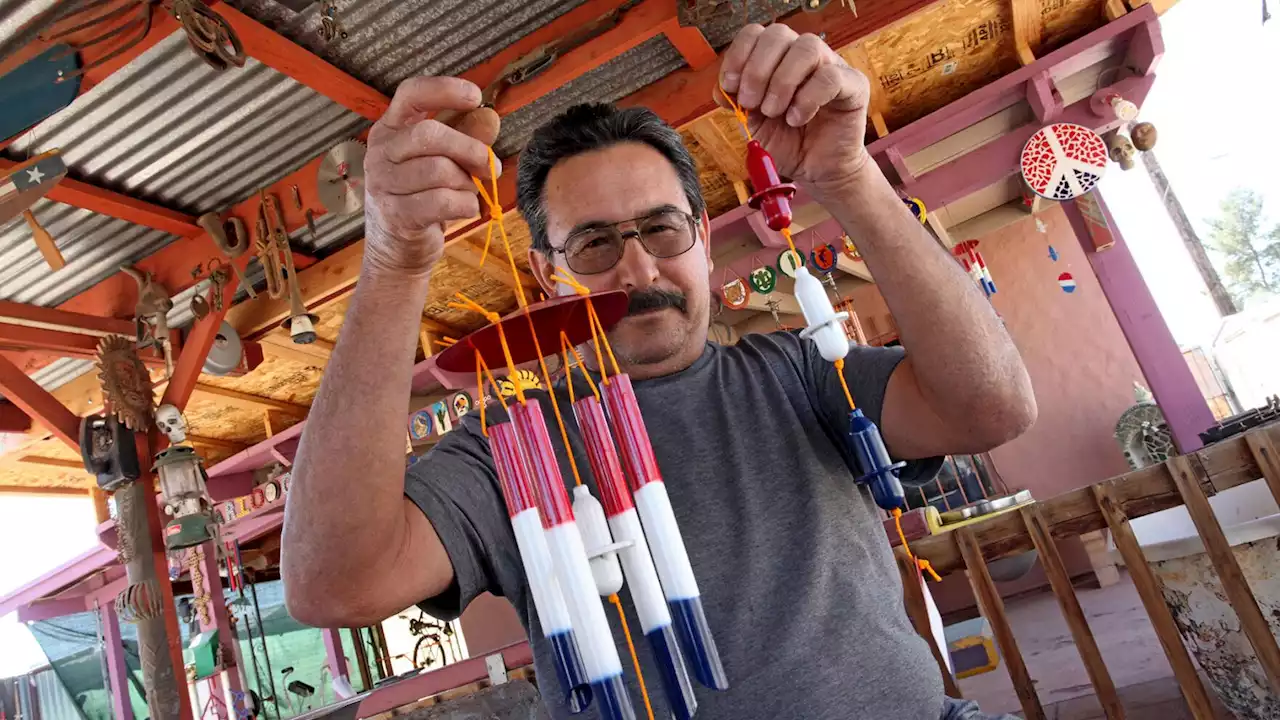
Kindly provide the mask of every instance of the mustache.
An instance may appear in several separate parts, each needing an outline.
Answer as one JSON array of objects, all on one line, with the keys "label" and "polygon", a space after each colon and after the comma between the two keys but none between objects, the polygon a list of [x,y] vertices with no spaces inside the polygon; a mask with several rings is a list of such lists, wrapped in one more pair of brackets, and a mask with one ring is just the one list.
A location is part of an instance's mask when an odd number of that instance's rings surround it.
[{"label": "mustache", "polygon": [[682,293],[658,288],[633,291],[629,296],[628,315],[636,314],[669,307],[674,308],[684,314],[687,310],[686,296]]}]

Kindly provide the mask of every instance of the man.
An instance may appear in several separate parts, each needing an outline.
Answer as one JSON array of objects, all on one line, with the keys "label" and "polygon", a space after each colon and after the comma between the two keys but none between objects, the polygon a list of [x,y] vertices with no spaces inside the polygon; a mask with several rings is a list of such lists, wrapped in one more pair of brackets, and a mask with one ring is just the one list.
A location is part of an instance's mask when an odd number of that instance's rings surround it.
[{"label": "man", "polygon": [[[698,689],[698,718],[953,718],[975,710],[944,700],[935,662],[904,616],[899,580],[873,504],[854,479],[844,441],[848,410],[833,367],[794,334],[752,335],[730,349],[706,343],[711,308],[709,226],[691,158],[676,133],[647,111],[580,105],[540,129],[520,158],[517,202],[532,230],[531,267],[549,295],[565,291],[550,280],[559,267],[593,290],[624,288],[631,296],[630,314],[608,334],[619,363],[632,376],[731,685],[724,693]],[[416,602],[439,617],[453,617],[486,589],[511,599],[532,638],[540,678],[553,678],[487,447],[473,412],[422,461],[404,471],[403,432],[417,329],[431,269],[442,253],[442,224],[480,212],[471,176],[488,177],[488,149],[497,125],[483,113],[469,113],[456,130],[426,117],[438,111],[471,111],[481,101],[478,88],[452,78],[416,78],[402,83],[386,114],[372,129],[367,157],[366,252],[358,288],[303,436],[286,516],[283,564],[289,610],[298,620],[323,627],[372,624]],[[743,28],[724,56],[719,82],[750,113],[753,134],[773,156],[781,173],[801,184],[854,238],[896,319],[905,349],[854,348],[844,370],[857,403],[880,427],[893,456],[911,461],[903,477],[927,479],[937,468],[936,455],[985,451],[1022,433],[1036,418],[1030,380],[998,317],[967,277],[914,219],[863,148],[869,84],[819,39],[776,24]],[[567,713],[553,681],[543,683],[544,699],[557,718]],[[658,718],[666,711],[653,665],[644,666]],[[575,425],[567,421],[580,468],[587,468]]]}]

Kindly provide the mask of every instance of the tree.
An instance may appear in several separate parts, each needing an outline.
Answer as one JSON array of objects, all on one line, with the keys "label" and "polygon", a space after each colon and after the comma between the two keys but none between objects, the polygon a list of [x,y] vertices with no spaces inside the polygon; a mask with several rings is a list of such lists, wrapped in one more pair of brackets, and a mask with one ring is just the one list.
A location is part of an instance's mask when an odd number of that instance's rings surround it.
[{"label": "tree", "polygon": [[1239,304],[1254,294],[1273,294],[1280,291],[1280,224],[1273,226],[1268,232],[1263,229],[1263,198],[1253,191],[1236,188],[1221,202],[1219,216],[1210,220],[1209,247],[1222,256],[1225,263],[1225,272],[1230,290]]},{"label": "tree", "polygon": [[1149,150],[1141,153],[1144,165],[1153,184],[1158,193],[1186,248],[1221,316],[1228,317],[1238,312],[1238,306],[1224,285],[1217,270],[1209,259],[1203,243],[1198,235],[1160,165],[1154,150]]}]

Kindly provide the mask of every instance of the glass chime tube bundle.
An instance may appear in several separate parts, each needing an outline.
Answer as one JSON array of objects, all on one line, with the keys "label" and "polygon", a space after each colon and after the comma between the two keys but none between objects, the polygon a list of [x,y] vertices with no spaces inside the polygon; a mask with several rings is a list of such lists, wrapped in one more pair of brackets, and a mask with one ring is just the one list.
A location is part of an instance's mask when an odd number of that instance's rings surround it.
[{"label": "glass chime tube bundle", "polygon": [[614,435],[618,439],[622,461],[645,533],[652,548],[654,562],[683,648],[693,662],[695,675],[704,686],[720,690],[728,689],[728,681],[706,618],[696,581],[638,405],[629,376],[619,373],[611,377],[602,390]]},{"label": "glass chime tube bundle", "polygon": [[546,539],[570,616],[594,697],[599,700],[601,716],[610,720],[635,720],[634,710],[622,679],[622,668],[604,610],[596,589],[581,535],[577,525],[540,406],[535,399],[510,407],[510,414],[519,442],[528,454]]},{"label": "glass chime tube bundle", "polygon": [[672,624],[671,617],[640,521],[625,481],[603,408],[593,395],[574,402],[573,408],[614,540],[619,543],[631,543],[619,551],[625,577],[641,626],[661,670],[664,689],[671,708],[678,720],[690,720],[696,711],[697,703]]},{"label": "glass chime tube bundle", "polygon": [[488,428],[490,446],[502,492],[533,598],[539,625],[553,652],[558,677],[569,708],[574,713],[581,712],[591,702],[588,682],[574,633],[569,613],[555,576],[555,571],[537,506],[527,458],[517,439],[513,425],[508,421]]}]

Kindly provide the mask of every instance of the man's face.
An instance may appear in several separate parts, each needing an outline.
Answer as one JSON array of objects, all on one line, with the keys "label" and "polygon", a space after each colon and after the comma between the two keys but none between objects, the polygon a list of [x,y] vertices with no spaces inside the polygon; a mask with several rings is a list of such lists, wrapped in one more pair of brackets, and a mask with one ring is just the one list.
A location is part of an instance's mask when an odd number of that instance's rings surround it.
[{"label": "man's face", "polygon": [[709,286],[710,261],[707,241],[708,227],[704,217],[693,220],[695,239],[690,250],[674,257],[658,258],[650,254],[633,233],[636,223],[624,223],[621,228],[626,239],[622,256],[612,268],[595,274],[578,273],[569,268],[564,251],[566,239],[582,229],[644,217],[664,208],[690,213],[690,207],[674,167],[657,151],[644,143],[624,143],[561,160],[550,170],[544,192],[548,239],[553,250],[550,260],[541,252],[531,250],[531,264],[543,287],[559,295],[573,292],[563,285],[554,288],[549,276],[557,269],[566,270],[591,291],[623,289],[632,297],[629,313],[608,335],[618,359],[632,366],[655,365],[696,359],[706,341],[710,299]]}]

